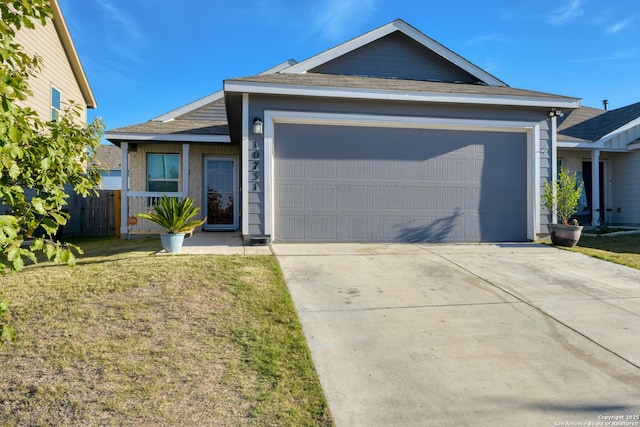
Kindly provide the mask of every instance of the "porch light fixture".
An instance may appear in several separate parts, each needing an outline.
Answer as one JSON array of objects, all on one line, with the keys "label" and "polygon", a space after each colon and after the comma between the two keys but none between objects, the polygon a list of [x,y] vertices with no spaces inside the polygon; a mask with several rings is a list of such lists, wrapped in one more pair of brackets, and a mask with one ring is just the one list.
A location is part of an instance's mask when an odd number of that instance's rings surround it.
[{"label": "porch light fixture", "polygon": [[259,118],[255,118],[253,122],[253,133],[257,135],[262,135],[263,133],[263,123]]}]

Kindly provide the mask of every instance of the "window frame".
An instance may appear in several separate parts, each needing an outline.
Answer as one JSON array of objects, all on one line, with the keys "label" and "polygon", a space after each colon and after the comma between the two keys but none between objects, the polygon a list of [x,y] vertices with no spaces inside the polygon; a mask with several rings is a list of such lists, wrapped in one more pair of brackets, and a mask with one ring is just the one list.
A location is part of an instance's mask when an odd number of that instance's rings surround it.
[{"label": "window frame", "polygon": [[[60,114],[62,106],[62,91],[55,86],[51,84],[50,99],[51,121],[56,122]],[[55,98],[53,93],[57,93],[57,107],[54,103]]]},{"label": "window frame", "polygon": [[[146,191],[150,192],[154,191],[150,189],[150,183],[156,183],[160,182],[169,183],[175,183],[175,190],[170,191],[166,190],[153,192],[179,192],[180,180],[181,173],[180,166],[180,153],[169,153],[148,152],[146,155]],[[163,178],[150,178],[150,156],[162,156],[163,158],[167,156],[177,156],[177,178],[171,178],[166,176]],[[165,169],[162,173],[166,175],[167,171],[165,167]]]}]

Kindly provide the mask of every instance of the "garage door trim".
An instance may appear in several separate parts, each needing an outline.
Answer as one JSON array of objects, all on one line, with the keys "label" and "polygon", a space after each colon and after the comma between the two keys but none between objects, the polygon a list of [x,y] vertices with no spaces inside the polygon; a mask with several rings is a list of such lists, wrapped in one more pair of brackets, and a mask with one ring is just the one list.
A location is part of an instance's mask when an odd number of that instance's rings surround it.
[{"label": "garage door trim", "polygon": [[[540,200],[540,186],[533,183],[540,183],[540,124],[536,122],[500,120],[487,120],[423,117],[324,113],[293,111],[265,110],[264,117],[264,169],[265,185],[264,189],[265,203],[264,219],[265,223],[265,234],[271,237],[275,236],[275,200],[274,193],[275,185],[274,162],[275,125],[279,123],[288,124],[301,124],[345,126],[412,128],[419,129],[432,129],[469,130],[495,132],[503,131],[512,132],[525,132],[527,136],[527,238],[533,241],[540,228],[540,205],[534,201]],[[243,218],[244,223],[248,218]]]}]

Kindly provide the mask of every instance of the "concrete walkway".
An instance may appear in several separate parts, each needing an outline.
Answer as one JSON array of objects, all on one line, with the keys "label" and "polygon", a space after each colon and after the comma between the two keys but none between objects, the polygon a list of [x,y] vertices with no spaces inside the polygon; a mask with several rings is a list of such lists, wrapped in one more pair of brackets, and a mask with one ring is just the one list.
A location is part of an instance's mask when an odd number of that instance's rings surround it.
[{"label": "concrete walkway", "polygon": [[640,272],[563,250],[536,244],[471,245],[375,244],[273,244],[273,248],[279,260],[301,320],[325,394],[338,426],[545,426],[574,425],[640,425],[640,311]]},{"label": "concrete walkway", "polygon": [[[206,254],[229,255],[272,255],[271,249],[267,246],[244,246],[241,233],[237,232],[196,232],[191,237],[185,238],[183,246],[180,250],[179,254],[195,255]],[[161,251],[157,254],[166,255],[165,251]]]}]

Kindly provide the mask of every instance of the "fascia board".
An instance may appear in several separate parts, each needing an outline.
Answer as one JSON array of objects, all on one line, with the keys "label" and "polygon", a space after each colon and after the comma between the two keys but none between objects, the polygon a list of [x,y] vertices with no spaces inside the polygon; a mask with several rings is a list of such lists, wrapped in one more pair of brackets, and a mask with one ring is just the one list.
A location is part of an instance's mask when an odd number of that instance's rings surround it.
[{"label": "fascia board", "polygon": [[[156,121],[165,122],[173,120],[181,116],[192,112],[211,103],[219,100],[224,97],[224,91],[221,90],[188,104],[163,114],[157,117],[152,119],[152,121]],[[259,75],[266,74],[271,74],[279,72],[297,63],[295,60],[291,59],[259,73]]]},{"label": "fascia board", "polygon": [[224,85],[226,91],[244,93],[322,97],[400,101],[430,102],[493,105],[540,107],[575,109],[580,107],[580,100],[568,98],[522,97],[499,95],[458,94],[431,92],[408,92],[354,88],[342,88],[303,86],[296,86],[277,84],[267,84],[248,82],[226,81]]},{"label": "fascia board", "polygon": [[630,150],[629,146],[626,147],[626,149],[616,149],[604,147],[604,143],[584,142],[578,142],[558,141],[557,146],[558,149],[588,150],[600,150],[608,152],[626,152]]},{"label": "fascia board", "polygon": [[452,63],[486,83],[495,86],[507,86],[505,83],[476,66],[434,40],[425,35],[402,20],[397,20],[369,32],[290,67],[282,72],[289,73],[304,73],[336,58],[359,48],[397,31],[401,32]]},{"label": "fascia board", "polygon": [[113,141],[123,141],[154,142],[208,142],[231,143],[230,135],[204,135],[182,134],[145,134],[123,133],[106,132],[104,135],[106,140]]},{"label": "fascia board", "polygon": [[97,103],[89,82],[74,44],[67,25],[57,0],[52,0],[49,2],[53,15],[53,22],[56,29],[72,70],[82,94],[87,108],[97,108]]},{"label": "fascia board", "polygon": [[630,129],[636,126],[640,126],[640,117],[639,117],[603,136],[594,142],[597,144],[604,144],[609,140]]},{"label": "fascia board", "polygon": [[181,107],[161,115],[157,117],[152,119],[152,121],[156,121],[165,122],[173,120],[178,117],[196,110],[208,104],[216,101],[224,97],[224,92],[225,91],[221,90],[214,93]]}]

